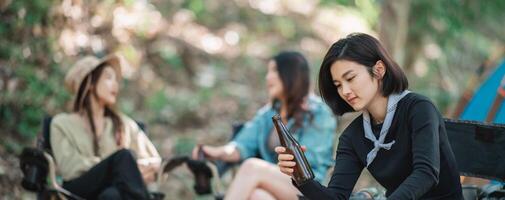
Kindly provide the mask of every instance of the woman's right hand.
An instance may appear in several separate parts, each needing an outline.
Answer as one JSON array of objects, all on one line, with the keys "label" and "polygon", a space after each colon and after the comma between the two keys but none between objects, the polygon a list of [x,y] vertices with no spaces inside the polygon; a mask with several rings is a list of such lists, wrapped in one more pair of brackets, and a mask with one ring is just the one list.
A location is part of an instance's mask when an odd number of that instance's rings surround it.
[{"label": "woman's right hand", "polygon": [[[294,162],[294,157],[292,154],[286,153],[286,149],[284,147],[280,146],[279,146],[274,149],[277,154],[278,152],[278,165],[280,169],[281,172],[289,176],[293,176],[294,169],[293,168],[296,164],[295,160]],[[302,151],[305,151],[305,146],[302,146]]]},{"label": "woman's right hand", "polygon": [[201,159],[199,155],[199,151],[201,147],[201,150],[205,159],[209,159],[211,160],[219,158],[219,154],[220,154],[219,150],[215,147],[202,145],[198,145],[194,147],[192,151],[192,159],[196,160]]}]

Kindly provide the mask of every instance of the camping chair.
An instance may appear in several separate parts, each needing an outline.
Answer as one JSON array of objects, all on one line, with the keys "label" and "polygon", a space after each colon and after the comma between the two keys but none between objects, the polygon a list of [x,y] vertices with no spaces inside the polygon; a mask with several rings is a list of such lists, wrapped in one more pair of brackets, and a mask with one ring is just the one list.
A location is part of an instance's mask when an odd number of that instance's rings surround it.
[{"label": "camping chair", "polygon": [[[197,195],[201,195],[212,194],[216,200],[223,199],[224,195],[224,189],[223,184],[221,178],[225,173],[231,169],[235,168],[239,163],[238,161],[234,163],[221,161],[211,161],[206,159],[203,151],[199,148],[198,159],[194,160],[187,156],[180,156],[172,158],[163,163],[162,168],[163,169],[158,177],[158,181],[162,181],[164,177],[163,174],[167,174],[176,168],[185,164],[193,174],[195,179],[195,184],[193,188]],[[232,132],[231,136],[230,141],[233,140],[243,127],[244,123],[236,122],[232,124]]]},{"label": "camping chair", "polygon": [[[453,152],[455,156],[460,174],[466,176],[481,178],[496,180],[505,181],[505,125],[499,124],[484,123],[475,121],[466,121],[462,120],[444,119],[448,137],[452,147]],[[465,199],[480,199],[505,198],[505,190],[499,189],[492,191],[484,191],[476,186],[470,185],[463,185],[463,192]]]},{"label": "camping chair", "polygon": [[[41,135],[37,140],[37,144],[35,148],[31,147],[24,148],[20,158],[20,166],[24,176],[22,182],[22,186],[26,189],[37,193],[37,199],[72,199],[81,200],[82,198],[64,189],[58,182],[58,177],[56,174],[56,166],[52,154],[52,150],[50,142],[50,127],[52,119],[52,116],[46,116],[42,122],[42,131]],[[150,192],[150,199],[163,199],[164,194],[159,192]],[[146,127],[144,123],[136,121],[140,129],[146,132]],[[163,168],[166,163],[162,163],[158,175],[160,175]]]},{"label": "camping chair", "polygon": [[[505,125],[501,124],[496,124],[484,123],[476,121],[471,121],[448,119],[444,119],[448,138],[450,142],[456,160],[460,175],[481,178],[505,181]],[[482,200],[505,199],[505,191],[502,187],[487,191],[474,185],[463,185],[463,196],[465,200]],[[374,188],[368,188],[354,193],[350,198],[354,200],[375,199],[385,199],[381,191],[366,191]],[[370,195],[363,195],[367,193]]]},{"label": "camping chair", "polygon": [[[218,170],[216,166],[212,161],[206,160],[204,156],[202,150],[199,153],[199,158],[196,160],[191,159],[189,156],[180,156],[172,158],[163,163],[162,167],[162,171],[159,172],[158,181],[162,181],[167,177],[162,175],[167,175],[176,168],[185,164],[189,169],[193,175],[195,180],[195,184],[193,188],[197,195],[201,195],[212,194],[216,200],[222,200],[224,196],[222,183],[219,176]],[[213,178],[214,182],[212,185],[212,178]]]},{"label": "camping chair", "polygon": [[[505,125],[485,123],[474,121],[457,120],[449,119],[444,119],[448,137],[461,175],[482,178],[505,181]],[[463,194],[465,199],[475,199],[488,200],[505,198],[505,191],[503,188],[490,191],[486,191],[473,185],[463,185]],[[373,199],[382,198],[381,191],[365,191],[370,195],[362,195],[363,191],[359,191],[353,195],[352,199],[370,199],[366,196],[373,196]],[[232,135],[232,140],[236,135],[242,126],[234,126],[234,131]],[[214,176],[218,180],[217,172],[213,172]],[[234,165],[229,163],[224,163],[224,166],[229,165]],[[215,164],[209,162],[210,167]],[[217,166],[221,165],[218,162]]]},{"label": "camping chair", "polygon": [[[236,167],[241,163],[237,162],[229,162],[219,161],[215,161],[214,163],[216,166],[218,170],[219,176],[220,178],[222,176],[231,169],[233,174],[235,174],[236,170]],[[238,134],[242,129],[244,125],[244,123],[240,122],[234,122],[232,125],[232,134],[229,140],[229,141],[233,141],[231,140],[235,139]],[[258,153],[253,157],[260,158],[261,158],[258,151]]]}]

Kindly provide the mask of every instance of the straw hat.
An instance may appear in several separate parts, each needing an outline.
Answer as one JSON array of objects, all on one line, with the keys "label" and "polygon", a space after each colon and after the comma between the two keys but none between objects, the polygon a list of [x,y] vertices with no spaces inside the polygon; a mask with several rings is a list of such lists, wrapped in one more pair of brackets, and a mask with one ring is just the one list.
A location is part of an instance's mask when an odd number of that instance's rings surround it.
[{"label": "straw hat", "polygon": [[73,94],[77,93],[81,84],[86,76],[99,66],[104,63],[106,63],[113,68],[116,72],[118,76],[121,76],[121,66],[125,67],[126,63],[123,57],[115,54],[111,54],[101,59],[93,56],[87,56],[77,61],[70,69],[67,73],[65,77],[65,85],[69,91]]}]

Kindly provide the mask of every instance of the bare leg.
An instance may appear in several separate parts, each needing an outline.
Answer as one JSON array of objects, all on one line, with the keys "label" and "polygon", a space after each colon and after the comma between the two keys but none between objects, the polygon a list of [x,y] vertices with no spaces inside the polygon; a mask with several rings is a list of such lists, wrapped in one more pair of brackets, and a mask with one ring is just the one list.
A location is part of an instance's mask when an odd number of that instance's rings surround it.
[{"label": "bare leg", "polygon": [[251,195],[249,199],[250,200],[275,200],[275,197],[274,197],[268,192],[262,189],[255,189]]},{"label": "bare leg", "polygon": [[252,158],[246,160],[241,166],[231,184],[225,197],[227,199],[233,200],[248,199],[256,189],[261,189],[268,193],[276,199],[283,199],[289,200],[294,199],[298,199],[297,195],[300,192],[292,185],[290,177],[280,172],[278,166],[256,158]]}]

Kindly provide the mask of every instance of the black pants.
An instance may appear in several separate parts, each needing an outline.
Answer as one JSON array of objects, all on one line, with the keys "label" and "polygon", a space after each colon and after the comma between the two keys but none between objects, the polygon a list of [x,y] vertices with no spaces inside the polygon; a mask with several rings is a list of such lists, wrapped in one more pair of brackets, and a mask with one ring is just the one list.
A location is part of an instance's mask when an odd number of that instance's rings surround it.
[{"label": "black pants", "polygon": [[136,160],[130,151],[125,149],[121,149],[114,153],[94,166],[80,177],[64,182],[63,187],[73,193],[87,199],[132,199],[139,200],[148,199],[148,192],[144,183],[140,172],[137,165]]}]

